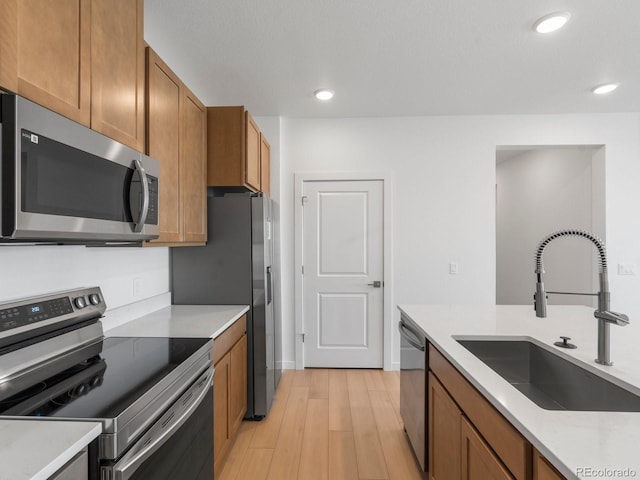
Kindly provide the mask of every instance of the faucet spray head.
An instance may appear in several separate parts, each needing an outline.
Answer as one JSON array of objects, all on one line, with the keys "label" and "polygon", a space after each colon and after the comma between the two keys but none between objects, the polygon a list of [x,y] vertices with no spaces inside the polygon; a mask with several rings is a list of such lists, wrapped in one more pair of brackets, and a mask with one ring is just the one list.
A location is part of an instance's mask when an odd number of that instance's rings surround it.
[{"label": "faucet spray head", "polygon": [[536,283],[536,292],[534,295],[534,305],[537,317],[542,318],[546,318],[547,314],[547,298],[546,293],[544,289],[544,284],[541,280],[541,276],[542,275],[538,274],[538,280]]}]

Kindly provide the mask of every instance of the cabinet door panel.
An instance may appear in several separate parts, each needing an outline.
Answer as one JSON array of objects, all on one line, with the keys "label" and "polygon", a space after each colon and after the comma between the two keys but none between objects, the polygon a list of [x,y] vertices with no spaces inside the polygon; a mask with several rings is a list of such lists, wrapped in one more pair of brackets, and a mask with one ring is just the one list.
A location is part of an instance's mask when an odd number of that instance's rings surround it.
[{"label": "cabinet door panel", "polygon": [[181,200],[183,224],[183,242],[205,242],[207,233],[206,218],[206,108],[193,94],[185,90],[182,96],[181,135],[180,179],[181,191]]},{"label": "cabinet door panel", "polygon": [[215,370],[213,390],[214,394],[214,468],[217,472],[227,451],[230,437],[230,426],[228,420],[228,404],[229,390],[228,388],[230,376],[230,355],[227,354],[221,358],[219,362],[214,365]]},{"label": "cabinet door panel", "polygon": [[533,467],[533,480],[563,480],[566,478],[557,471],[554,467],[550,465],[544,457],[536,450],[534,450]]},{"label": "cabinet door panel", "polygon": [[429,373],[428,381],[429,399],[429,418],[428,422],[429,428],[429,479],[434,480],[457,480],[461,478],[461,445],[460,438],[462,414],[454,402],[433,374]]},{"label": "cabinet door panel", "polygon": [[17,18],[18,0],[0,0],[0,12],[3,12],[0,16],[0,88],[13,92],[18,92],[17,60],[17,46],[18,24]]},{"label": "cabinet door panel", "polygon": [[148,110],[147,135],[147,154],[160,162],[160,175],[162,180],[160,184],[159,198],[160,210],[159,225],[160,237],[152,242],[176,242],[181,240],[180,196],[179,185],[180,175],[179,166],[180,154],[179,150],[180,114],[180,104],[181,98],[180,81],[152,49],[147,49],[147,106]]},{"label": "cabinet door panel", "polygon": [[246,160],[245,180],[248,186],[252,188],[256,191],[260,191],[260,182],[261,178],[260,165],[260,132],[255,122],[249,113],[250,112],[246,112]]},{"label": "cabinet door panel", "polygon": [[236,344],[230,352],[230,360],[231,364],[229,394],[229,421],[232,434],[236,431],[245,414],[247,405],[247,338],[245,334]]},{"label": "cabinet door panel", "polygon": [[2,12],[0,50],[0,85],[80,123],[90,126],[90,0],[58,0],[54,2],[47,0],[15,0],[1,2]]},{"label": "cabinet door panel", "polygon": [[469,422],[463,416],[461,426],[461,434],[462,446],[461,450],[462,460],[462,466],[461,475],[462,480],[514,480],[511,475]]},{"label": "cabinet door panel", "polygon": [[260,144],[260,158],[261,180],[261,191],[265,193],[266,195],[270,195],[270,146],[268,142],[262,133],[260,135],[261,146]]},{"label": "cabinet door panel", "polygon": [[143,31],[143,0],[92,0],[91,11],[91,128],[142,152],[144,145],[144,54]]}]

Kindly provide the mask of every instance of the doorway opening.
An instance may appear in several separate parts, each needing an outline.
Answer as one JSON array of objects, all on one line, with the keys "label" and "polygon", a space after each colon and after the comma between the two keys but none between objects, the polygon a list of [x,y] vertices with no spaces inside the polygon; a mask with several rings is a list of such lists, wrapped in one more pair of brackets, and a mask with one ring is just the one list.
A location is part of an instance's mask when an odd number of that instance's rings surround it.
[{"label": "doorway opening", "polygon": [[[555,231],[568,228],[586,230],[605,240],[605,147],[601,145],[589,146],[501,146],[496,149],[496,304],[531,304],[535,287],[534,260],[536,248],[542,239]],[[575,237],[565,237],[558,240],[545,251],[545,284],[552,290],[576,292],[593,292],[598,290],[598,263],[591,244]],[[594,306],[594,297],[570,295],[553,295],[549,297],[549,304],[573,304]]]}]

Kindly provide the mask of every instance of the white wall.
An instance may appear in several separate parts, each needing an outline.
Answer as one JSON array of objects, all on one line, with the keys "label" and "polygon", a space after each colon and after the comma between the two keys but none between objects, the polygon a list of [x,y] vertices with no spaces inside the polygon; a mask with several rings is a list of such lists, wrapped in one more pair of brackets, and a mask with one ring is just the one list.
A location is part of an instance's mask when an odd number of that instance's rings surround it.
[{"label": "white wall", "polygon": [[[385,274],[385,282],[393,291],[396,303],[444,303],[495,304],[495,153],[497,145],[606,145],[606,229],[610,265],[640,262],[640,187],[640,114],[612,114],[607,115],[562,115],[375,118],[343,119],[282,119],[280,123],[280,217],[282,269],[282,311],[285,366],[292,366],[294,361],[294,271],[293,177],[295,172],[364,171],[390,171],[393,178],[393,269]],[[632,322],[640,325],[640,304],[637,299],[640,283],[638,276],[614,276],[610,278],[613,308],[631,315]],[[393,328],[393,362],[399,362],[398,337]],[[459,262],[459,275],[448,275],[449,261]],[[585,319],[585,328],[595,328],[595,319]],[[623,328],[612,328],[613,341]]]},{"label": "white wall", "polygon": [[[168,248],[104,247],[62,246],[0,246],[0,302],[25,297],[80,287],[101,286],[107,306],[111,310],[169,292],[169,271]],[[133,282],[138,279],[140,290],[134,294]]]},{"label": "white wall", "polygon": [[[594,156],[601,148],[572,147],[559,149],[547,148],[520,150],[498,150],[496,172],[497,195],[496,244],[497,257],[496,286],[496,303],[501,304],[523,304],[532,303],[532,283],[534,268],[534,253],[542,239],[553,232],[569,228],[590,231],[604,240],[604,232],[597,229],[604,227],[604,218],[597,222],[593,221],[594,210],[603,215],[605,198],[599,197],[602,206],[598,205],[598,192],[603,190],[605,179],[602,175],[592,175]],[[577,237],[564,237],[555,241],[546,248],[544,255],[545,272],[544,280],[547,291],[593,292],[597,290],[597,266],[595,248],[591,243]],[[594,297],[567,295],[549,295],[549,304],[580,304],[594,306]]]}]

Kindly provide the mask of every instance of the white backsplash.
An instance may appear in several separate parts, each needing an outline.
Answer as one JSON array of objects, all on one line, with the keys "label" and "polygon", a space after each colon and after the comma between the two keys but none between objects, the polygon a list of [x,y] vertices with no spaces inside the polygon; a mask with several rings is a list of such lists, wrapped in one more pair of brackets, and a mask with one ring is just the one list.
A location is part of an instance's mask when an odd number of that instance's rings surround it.
[{"label": "white backsplash", "polygon": [[159,308],[159,304],[170,303],[169,276],[169,248],[54,246],[10,246],[2,245],[0,249],[0,302],[81,287],[99,286],[102,290],[109,313],[113,312],[114,321],[124,318],[124,312],[135,312],[139,316]]}]

